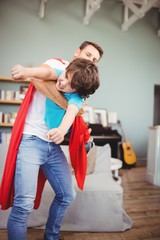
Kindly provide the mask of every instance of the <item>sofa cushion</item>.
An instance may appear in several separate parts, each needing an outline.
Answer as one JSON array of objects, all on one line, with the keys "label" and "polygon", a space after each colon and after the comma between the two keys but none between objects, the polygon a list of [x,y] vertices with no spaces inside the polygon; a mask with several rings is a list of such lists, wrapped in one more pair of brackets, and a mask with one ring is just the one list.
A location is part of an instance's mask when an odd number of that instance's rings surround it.
[{"label": "sofa cushion", "polygon": [[103,146],[97,146],[96,154],[96,158],[95,173],[102,173],[109,174],[111,177],[111,148],[109,144],[107,144]]},{"label": "sofa cushion", "polygon": [[[86,173],[87,175],[93,173],[95,169],[96,159],[96,155],[97,147],[95,146],[95,142],[94,144],[90,151],[88,152],[87,157],[87,171]],[[61,147],[65,154],[67,158],[71,172],[73,173],[71,174],[74,174],[74,170],[71,164],[69,154],[68,146],[61,146]]]}]

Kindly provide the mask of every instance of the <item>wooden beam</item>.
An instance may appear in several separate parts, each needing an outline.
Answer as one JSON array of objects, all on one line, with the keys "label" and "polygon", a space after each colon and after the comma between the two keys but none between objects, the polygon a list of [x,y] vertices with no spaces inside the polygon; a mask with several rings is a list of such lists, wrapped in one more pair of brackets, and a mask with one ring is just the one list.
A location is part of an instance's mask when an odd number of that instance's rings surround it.
[{"label": "wooden beam", "polygon": [[[134,0],[123,0],[124,5],[125,3],[124,9],[125,7],[124,16],[124,21],[121,27],[123,31],[129,30],[127,29],[132,26],[137,20],[145,16],[146,13],[153,7],[160,2],[158,1],[160,0],[143,0],[143,5],[142,3],[141,7],[137,7],[137,6],[134,2]],[[130,17],[129,15],[129,9],[133,13]]]},{"label": "wooden beam", "polygon": [[88,25],[89,23],[90,18],[91,18],[96,11],[100,9],[101,5],[101,4],[103,0],[86,0],[86,4],[85,15],[83,19],[83,21],[84,25]]},{"label": "wooden beam", "polygon": [[39,16],[42,20],[44,17],[45,13],[45,9],[47,1],[48,0],[41,0],[39,11]]}]

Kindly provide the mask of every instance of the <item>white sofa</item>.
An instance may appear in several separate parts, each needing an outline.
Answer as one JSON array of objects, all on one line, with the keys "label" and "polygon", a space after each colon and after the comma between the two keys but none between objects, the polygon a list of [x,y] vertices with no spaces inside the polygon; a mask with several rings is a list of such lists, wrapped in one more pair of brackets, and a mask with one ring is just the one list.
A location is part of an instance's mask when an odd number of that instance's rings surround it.
[{"label": "white sofa", "polygon": [[[61,230],[64,231],[75,231],[98,232],[111,232],[124,231],[132,227],[132,219],[128,216],[123,207],[123,190],[120,184],[119,184],[112,178],[111,167],[110,145],[106,145],[102,147],[96,147],[96,161],[95,170],[93,173],[86,176],[84,191],[78,190],[76,183],[74,175],[73,176],[73,180],[76,190],[77,194],[76,199],[73,204],[69,208],[65,217],[64,218]],[[49,207],[52,200],[54,194],[47,181],[44,189],[41,204],[38,210],[34,210],[31,214],[28,223],[28,227],[44,227],[47,219]],[[1,178],[3,166],[7,150],[7,146],[0,144],[0,178]],[[0,228],[6,228],[7,220],[10,210],[0,211]],[[68,158],[68,150],[67,146],[62,146],[63,150]]]}]

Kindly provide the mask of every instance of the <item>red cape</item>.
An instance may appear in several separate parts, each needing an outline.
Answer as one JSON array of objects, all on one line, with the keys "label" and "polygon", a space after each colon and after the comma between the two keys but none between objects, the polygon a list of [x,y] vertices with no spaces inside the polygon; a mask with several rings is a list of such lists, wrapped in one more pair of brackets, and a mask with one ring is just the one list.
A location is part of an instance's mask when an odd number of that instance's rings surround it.
[{"label": "red cape", "polygon": [[[9,146],[6,160],[3,174],[0,189],[0,201],[1,209],[5,210],[12,206],[13,202],[14,192],[14,178],[16,162],[16,158],[23,131],[26,117],[31,100],[32,102],[33,95],[35,91],[33,84],[30,84],[29,88],[25,97],[20,107],[13,127],[12,132],[11,138]],[[81,116],[77,116],[73,125],[71,132],[71,136],[69,146],[70,153],[71,163],[74,169],[77,182],[77,184],[82,191],[84,182],[85,181],[87,157],[84,145],[89,138],[89,134],[88,129]],[[38,183],[36,197],[34,207],[36,209],[39,207],[41,199],[42,193],[46,179],[46,178],[40,168],[39,172]]]},{"label": "red cape", "polygon": [[71,130],[69,147],[70,157],[72,166],[74,170],[76,179],[77,180],[77,184],[80,189],[83,190],[86,173],[87,167],[87,158],[85,146],[84,146],[87,141],[89,140],[90,136],[87,125],[85,123],[82,117],[81,116],[77,116],[72,126],[72,130]]}]

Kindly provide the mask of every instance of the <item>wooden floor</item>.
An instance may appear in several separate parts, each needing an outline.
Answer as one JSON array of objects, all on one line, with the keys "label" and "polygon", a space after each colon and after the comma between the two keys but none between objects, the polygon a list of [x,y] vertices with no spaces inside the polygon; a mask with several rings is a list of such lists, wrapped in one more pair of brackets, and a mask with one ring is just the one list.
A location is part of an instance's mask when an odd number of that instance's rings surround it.
[{"label": "wooden floor", "polygon": [[[120,174],[122,178],[122,183],[124,191],[124,208],[128,214],[133,220],[133,228],[124,232],[108,233],[88,233],[66,232],[61,232],[61,236],[66,240],[160,240],[160,187],[155,186],[145,181],[145,177],[146,167],[138,167],[130,169],[121,169]],[[43,230],[28,229],[28,233],[27,240],[43,240]],[[6,231],[4,230],[0,230],[0,240],[7,240]]]}]

